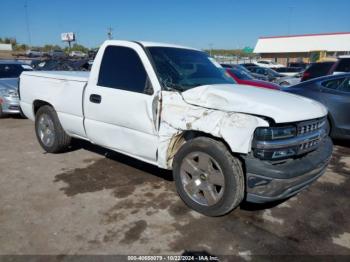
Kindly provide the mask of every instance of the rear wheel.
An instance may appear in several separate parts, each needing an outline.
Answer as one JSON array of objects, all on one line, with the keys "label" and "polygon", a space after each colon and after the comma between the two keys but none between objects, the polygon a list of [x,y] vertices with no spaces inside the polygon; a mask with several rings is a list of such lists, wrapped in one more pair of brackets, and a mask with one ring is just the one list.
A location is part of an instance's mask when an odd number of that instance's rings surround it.
[{"label": "rear wheel", "polygon": [[35,123],[36,135],[38,140],[40,144],[44,150],[50,153],[58,153],[63,151],[67,149],[71,141],[71,137],[68,136],[63,129],[59,121],[56,111],[50,106],[42,106],[38,111],[36,115]]},{"label": "rear wheel", "polygon": [[198,212],[202,213],[209,216],[218,216],[223,215],[229,212],[239,205],[243,198],[244,194],[244,177],[242,167],[240,161],[231,154],[223,143],[210,138],[200,137],[187,142],[177,153],[174,160],[173,172],[177,190],[180,196],[187,205]]}]

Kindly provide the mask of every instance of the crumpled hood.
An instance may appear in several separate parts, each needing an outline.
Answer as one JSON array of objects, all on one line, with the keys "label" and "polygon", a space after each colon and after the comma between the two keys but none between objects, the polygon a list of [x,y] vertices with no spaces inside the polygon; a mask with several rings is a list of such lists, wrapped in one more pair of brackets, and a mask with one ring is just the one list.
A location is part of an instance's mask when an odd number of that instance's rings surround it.
[{"label": "crumpled hood", "polygon": [[0,79],[0,91],[12,89],[17,91],[18,87],[18,78],[3,78],[5,79]]},{"label": "crumpled hood", "polygon": [[208,108],[233,112],[238,112],[269,117],[275,120],[276,123],[294,122],[318,118],[327,115],[327,109],[321,104],[313,100],[299,96],[280,91],[258,88],[252,88],[242,85],[234,85],[226,84],[224,85],[212,85],[200,86],[189,90],[182,93],[183,99],[190,104]]}]

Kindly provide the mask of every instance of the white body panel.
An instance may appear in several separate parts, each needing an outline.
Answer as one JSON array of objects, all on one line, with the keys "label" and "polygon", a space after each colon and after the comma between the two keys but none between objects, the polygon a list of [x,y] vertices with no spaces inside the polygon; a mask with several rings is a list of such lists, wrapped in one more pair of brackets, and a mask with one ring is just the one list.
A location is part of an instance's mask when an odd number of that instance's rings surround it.
[{"label": "white body panel", "polygon": [[[174,139],[187,130],[203,132],[225,140],[233,152],[247,154],[251,149],[251,144],[254,132],[257,127],[268,126],[268,122],[259,116],[269,117],[278,123],[301,121],[325,116],[328,112],[322,105],[315,101],[279,91],[235,85],[214,85],[197,87],[181,93],[177,92],[162,91],[158,79],[150,62],[144,50],[138,43],[112,40],[104,43],[96,57],[88,80],[88,74],[73,72],[26,72],[21,75],[20,91],[21,95],[21,106],[26,116],[34,120],[33,104],[38,100],[51,104],[57,112],[60,121],[64,129],[69,135],[87,139],[97,144],[164,168],[171,168],[171,145]],[[105,48],[110,45],[128,47],[136,51],[142,62],[154,91],[151,95],[98,86],[98,79],[101,62]],[[90,101],[90,96],[96,94],[102,97],[101,102],[96,104]],[[177,46],[155,43],[144,43],[144,46],[160,46],[179,47]]]},{"label": "white body panel", "polygon": [[82,102],[83,91],[88,78],[88,73],[76,72],[24,72],[21,76],[21,85],[20,89],[21,93],[21,107],[25,115],[34,121],[33,105],[34,101],[41,100],[53,105],[60,119],[62,126],[66,131],[69,134],[73,136],[85,137],[83,121],[83,111]]}]

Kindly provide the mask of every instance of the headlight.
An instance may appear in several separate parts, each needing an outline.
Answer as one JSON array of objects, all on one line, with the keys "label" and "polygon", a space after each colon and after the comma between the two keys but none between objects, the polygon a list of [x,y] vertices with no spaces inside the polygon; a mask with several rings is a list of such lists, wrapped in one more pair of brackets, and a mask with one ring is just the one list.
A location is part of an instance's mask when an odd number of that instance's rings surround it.
[{"label": "headlight", "polygon": [[18,98],[18,92],[15,90],[7,90],[6,92],[5,90],[4,96],[7,97],[14,98]]},{"label": "headlight", "polygon": [[266,141],[289,138],[296,136],[297,132],[296,127],[292,126],[289,126],[285,127],[261,127],[256,129],[255,134],[255,139],[261,141]]},{"label": "headlight", "polygon": [[[296,137],[297,133],[297,130],[295,126],[287,126],[283,127],[261,127],[256,129],[255,133],[254,140],[256,144],[273,141],[279,142],[277,141],[281,140]],[[255,157],[264,160],[279,160],[287,158],[296,155],[298,151],[298,147],[292,146],[291,147],[271,148],[255,148],[254,153]]]}]

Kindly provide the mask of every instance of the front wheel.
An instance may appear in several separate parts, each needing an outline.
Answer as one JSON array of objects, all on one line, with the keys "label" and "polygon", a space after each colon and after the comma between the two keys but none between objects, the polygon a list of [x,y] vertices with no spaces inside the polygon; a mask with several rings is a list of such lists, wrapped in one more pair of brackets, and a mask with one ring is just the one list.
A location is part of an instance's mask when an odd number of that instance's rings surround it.
[{"label": "front wheel", "polygon": [[174,159],[173,172],[177,190],[180,196],[187,205],[198,212],[208,216],[220,216],[229,212],[239,205],[244,196],[244,177],[242,167],[240,161],[232,155],[223,143],[210,138],[202,137],[198,137],[188,142],[179,149]]},{"label": "front wheel", "polygon": [[71,137],[66,134],[61,125],[58,118],[56,111],[50,106],[42,106],[36,114],[35,123],[36,136],[40,144],[45,151],[51,153],[58,153],[63,151],[67,149],[71,141]]}]

